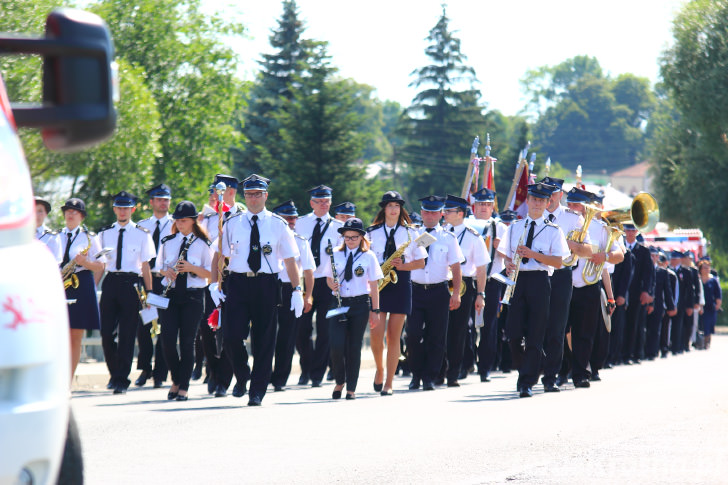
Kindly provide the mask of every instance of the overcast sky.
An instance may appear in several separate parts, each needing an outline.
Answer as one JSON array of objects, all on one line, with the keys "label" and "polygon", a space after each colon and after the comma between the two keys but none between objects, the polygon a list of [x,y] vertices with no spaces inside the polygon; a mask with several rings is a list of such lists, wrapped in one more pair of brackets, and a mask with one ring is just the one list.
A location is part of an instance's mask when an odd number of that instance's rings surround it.
[{"label": "overcast sky", "polygon": [[[483,0],[473,1],[449,1],[447,8],[451,28],[461,40],[461,50],[468,58],[467,63],[475,69],[484,101],[490,109],[497,109],[506,114],[515,114],[523,108],[525,101],[519,82],[527,70],[544,65],[554,65],[577,55],[595,56],[609,74],[631,73],[649,78],[653,83],[658,79],[658,57],[672,41],[672,19],[685,0],[615,0],[608,2],[586,0],[540,1]],[[376,87],[378,98],[394,100],[408,106],[417,91],[407,86],[412,80],[410,73],[428,62],[424,52],[427,45],[425,38],[440,16],[442,2],[438,0],[369,0],[365,2],[340,0],[298,0],[299,11],[306,26],[306,37],[329,42],[329,52],[341,75]],[[259,54],[273,52],[267,40],[282,12],[282,3],[274,0],[203,0],[205,8],[223,12],[228,19],[238,19],[247,27],[249,38],[232,44],[242,59],[241,76],[251,80],[258,69]]]}]

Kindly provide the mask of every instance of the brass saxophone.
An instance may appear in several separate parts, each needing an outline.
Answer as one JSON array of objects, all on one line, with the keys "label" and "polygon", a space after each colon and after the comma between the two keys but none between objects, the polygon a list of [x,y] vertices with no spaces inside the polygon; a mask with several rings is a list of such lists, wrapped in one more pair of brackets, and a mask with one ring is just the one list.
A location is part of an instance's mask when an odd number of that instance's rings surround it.
[{"label": "brass saxophone", "polygon": [[[64,286],[64,290],[70,287],[76,289],[79,285],[79,280],[75,273],[77,266],[75,259],[71,259],[61,270]],[[88,242],[87,246],[78,254],[87,255],[91,246],[91,239],[85,226],[83,226],[83,231],[86,235]]]},{"label": "brass saxophone", "polygon": [[[605,262],[597,265],[590,260],[586,260],[585,264],[582,270],[582,274],[584,281],[587,285],[591,285],[595,284],[600,280],[603,268],[604,268]],[[605,247],[603,250],[608,254],[611,250],[614,243],[624,232],[614,225],[608,225],[606,228],[608,232],[608,239]]]},{"label": "brass saxophone", "polygon": [[398,280],[397,274],[392,265],[392,260],[401,257],[404,252],[411,243],[412,241],[410,230],[410,226],[406,224],[402,225],[406,229],[408,236],[408,240],[399,247],[396,250],[381,266],[381,269],[384,276],[378,283],[378,290],[381,292],[384,287],[389,283],[396,284]]}]

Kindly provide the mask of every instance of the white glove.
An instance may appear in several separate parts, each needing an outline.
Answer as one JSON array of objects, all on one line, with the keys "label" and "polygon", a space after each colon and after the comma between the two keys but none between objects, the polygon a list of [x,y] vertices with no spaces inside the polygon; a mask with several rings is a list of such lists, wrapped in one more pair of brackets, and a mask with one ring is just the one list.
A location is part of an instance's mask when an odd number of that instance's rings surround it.
[{"label": "white glove", "polygon": [[304,303],[302,293],[300,290],[297,290],[292,292],[291,299],[291,305],[290,310],[293,310],[296,318],[300,317],[303,313]]},{"label": "white glove", "polygon": [[216,306],[219,306],[221,302],[225,301],[226,296],[219,288],[219,284],[216,282],[209,285],[209,291],[212,298]]}]

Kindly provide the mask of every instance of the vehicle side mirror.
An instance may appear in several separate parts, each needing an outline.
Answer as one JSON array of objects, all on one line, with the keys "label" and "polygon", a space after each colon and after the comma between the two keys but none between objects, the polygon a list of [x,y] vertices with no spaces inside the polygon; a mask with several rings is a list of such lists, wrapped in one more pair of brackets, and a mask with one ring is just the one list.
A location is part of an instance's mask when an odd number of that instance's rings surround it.
[{"label": "vehicle side mirror", "polygon": [[118,89],[117,73],[113,61],[113,44],[108,28],[101,18],[94,14],[78,10],[63,8],[52,11],[46,19],[46,38],[0,37],[0,53],[38,54],[43,56],[43,105],[11,105],[17,126],[42,128],[42,136],[45,144],[50,150],[67,151],[77,150],[100,142],[111,136],[116,126],[115,93]]}]

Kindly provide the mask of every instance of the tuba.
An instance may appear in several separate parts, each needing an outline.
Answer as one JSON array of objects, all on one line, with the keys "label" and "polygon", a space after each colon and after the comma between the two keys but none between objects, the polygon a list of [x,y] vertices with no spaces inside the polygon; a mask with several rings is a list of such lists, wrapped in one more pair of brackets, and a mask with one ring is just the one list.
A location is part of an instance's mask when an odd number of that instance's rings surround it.
[{"label": "tuba", "polygon": [[[580,230],[570,230],[566,237],[567,240],[579,243],[583,243],[588,233],[588,229],[595,215],[601,211],[599,207],[592,205],[584,204],[585,212],[584,216],[585,222]],[[572,252],[567,258],[563,260],[563,266],[568,267],[576,265],[579,257]]]},{"label": "tuba", "polygon": [[[601,274],[605,264],[605,261],[598,265],[587,259],[582,270],[582,274],[584,281],[587,285],[591,285],[595,284],[600,280]],[[606,228],[608,232],[608,239],[605,248],[603,249],[606,253],[610,252],[614,243],[624,232],[615,225],[608,225]]]}]

